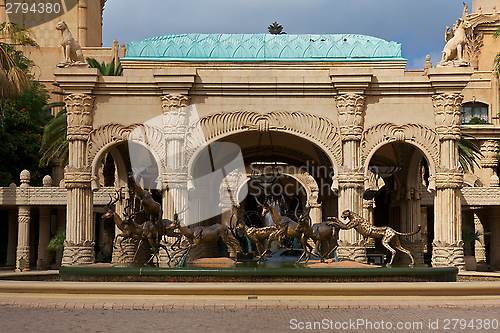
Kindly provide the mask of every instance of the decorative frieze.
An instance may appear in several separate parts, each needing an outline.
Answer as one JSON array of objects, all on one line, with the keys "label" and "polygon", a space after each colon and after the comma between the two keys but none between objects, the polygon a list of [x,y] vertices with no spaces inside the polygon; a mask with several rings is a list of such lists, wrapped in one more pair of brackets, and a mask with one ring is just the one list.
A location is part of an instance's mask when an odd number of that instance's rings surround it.
[{"label": "decorative frieze", "polygon": [[72,94],[65,96],[64,100],[66,104],[67,114],[67,121],[68,125],[67,132],[67,137],[68,141],[79,140],[87,140],[89,134],[92,130],[93,115],[92,113],[94,102],[94,97],[86,94]]},{"label": "decorative frieze", "polygon": [[440,140],[460,140],[460,122],[461,106],[463,98],[462,94],[440,94],[431,96],[434,108],[436,132],[438,133]]},{"label": "decorative frieze", "polygon": [[360,140],[364,125],[364,120],[365,102],[366,96],[357,94],[343,94],[335,96],[336,105],[338,112],[338,118],[341,135],[343,141]]}]

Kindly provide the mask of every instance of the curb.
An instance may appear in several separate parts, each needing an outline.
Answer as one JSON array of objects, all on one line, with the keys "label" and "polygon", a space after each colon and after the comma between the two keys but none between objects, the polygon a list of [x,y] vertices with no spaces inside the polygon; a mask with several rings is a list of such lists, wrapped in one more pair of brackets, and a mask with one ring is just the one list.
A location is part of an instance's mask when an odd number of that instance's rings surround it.
[{"label": "curb", "polygon": [[0,281],[0,292],[5,293],[65,294],[97,294],[104,295],[108,294],[139,295],[232,295],[307,296],[445,296],[500,295],[500,282],[433,282],[407,283],[403,282],[397,283],[352,283],[348,284],[340,283],[216,283],[165,283],[151,282],[147,283],[135,282],[48,282],[26,281]]}]

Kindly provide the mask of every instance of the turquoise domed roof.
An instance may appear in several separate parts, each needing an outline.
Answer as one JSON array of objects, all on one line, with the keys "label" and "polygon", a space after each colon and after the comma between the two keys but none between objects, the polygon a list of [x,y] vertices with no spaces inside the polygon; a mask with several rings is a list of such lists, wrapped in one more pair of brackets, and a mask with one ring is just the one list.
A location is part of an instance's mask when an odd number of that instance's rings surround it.
[{"label": "turquoise domed roof", "polygon": [[302,35],[244,34],[175,34],[150,38],[143,41],[133,42],[127,45],[127,56],[121,60],[166,61],[333,61],[405,61],[401,54],[401,45],[393,41],[389,42],[375,37],[347,34],[319,35],[306,34]]}]

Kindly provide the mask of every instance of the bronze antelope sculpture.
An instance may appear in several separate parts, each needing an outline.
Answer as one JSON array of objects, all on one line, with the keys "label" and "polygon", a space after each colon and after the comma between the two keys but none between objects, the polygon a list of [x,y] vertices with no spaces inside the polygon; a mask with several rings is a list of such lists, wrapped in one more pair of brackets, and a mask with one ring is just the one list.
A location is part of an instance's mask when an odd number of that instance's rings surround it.
[{"label": "bronze antelope sculpture", "polygon": [[256,245],[259,257],[262,257],[263,250],[264,250],[262,242],[267,239],[268,239],[270,235],[278,230],[276,226],[268,226],[257,228],[259,227],[250,227],[240,220],[241,216],[236,222],[235,231],[244,234],[250,241]]},{"label": "bronze antelope sculpture", "polygon": [[[229,237],[230,229],[226,226],[218,223],[208,226],[198,226],[193,228],[189,228],[181,223],[179,217],[179,213],[174,214],[174,220],[169,228],[174,229],[178,228],[181,233],[187,238],[190,244],[187,249],[186,253],[181,261],[181,262],[186,258],[190,250],[202,244],[213,243],[217,242],[219,239],[232,248],[237,252],[239,245],[237,241]],[[187,208],[182,211],[183,213]]]},{"label": "bronze antelope sculpture", "polygon": [[[124,215],[125,219],[122,220],[116,212],[111,207],[119,200],[119,196],[118,192],[116,197],[113,201],[110,195],[110,202],[104,206],[106,211],[102,218],[112,218],[116,225],[122,232],[121,234],[117,235],[123,237],[120,242],[120,247],[124,239],[131,238],[139,241],[136,251],[134,255],[134,261],[138,250],[142,244],[143,240],[147,240],[156,254],[160,246],[165,247],[160,244],[161,236],[164,235],[177,238],[177,239],[172,245],[172,249],[175,245],[179,246],[182,235],[173,231],[171,227],[172,221],[165,219],[153,224],[151,221],[146,221],[140,225],[134,222],[134,216],[141,212],[132,213],[128,213],[127,210],[132,204],[132,200],[125,209]],[[170,259],[171,259],[167,250],[166,252]]]},{"label": "bronze antelope sculpture", "polygon": [[[276,207],[267,203],[263,204],[259,202],[257,198],[254,198],[259,206],[262,207],[262,216],[264,216],[269,212],[274,223],[276,224],[277,230],[269,236],[268,241],[266,248],[263,253],[259,257],[259,261],[266,254],[269,252],[271,245],[272,241],[277,241],[283,247],[284,247],[281,242],[281,237],[286,236],[301,240],[302,247],[304,252],[311,252],[312,248],[311,246],[302,240],[302,230],[298,227],[298,223],[289,218],[281,215]],[[298,263],[302,257],[302,256],[295,262]],[[306,218],[304,215],[300,218]]]},{"label": "bronze antelope sculpture", "polygon": [[[329,256],[332,252],[336,250],[338,246],[338,239],[340,227],[337,225],[333,225],[328,222],[322,222],[314,224],[311,227],[309,217],[305,218],[298,218],[297,228],[301,229],[303,234],[302,233],[301,243],[307,243],[308,239],[313,239],[315,246],[314,251],[311,253],[321,258],[321,262],[324,262],[324,258]],[[334,244],[332,248],[329,252],[322,255],[320,252],[320,247],[322,240],[333,239]],[[299,261],[305,255],[305,251],[299,259]],[[309,259],[309,255],[306,262],[306,264]]]},{"label": "bronze antelope sculpture", "polygon": [[349,210],[345,210],[340,216],[344,219],[349,219],[349,223],[345,224],[332,216],[327,219],[334,221],[328,222],[338,226],[342,229],[347,230],[354,228],[359,233],[365,237],[380,238],[383,246],[389,250],[392,254],[391,261],[386,265],[391,268],[396,252],[389,244],[391,243],[398,250],[407,254],[411,260],[411,266],[414,266],[414,259],[410,252],[402,247],[398,236],[409,236],[417,234],[421,228],[420,224],[415,231],[407,233],[403,233],[396,231],[392,228],[387,226],[379,227],[373,225],[357,214]]},{"label": "bronze antelope sculpture", "polygon": [[150,192],[146,190],[141,188],[137,183],[133,174],[129,172],[129,177],[133,184],[136,195],[139,197],[143,208],[143,211],[150,215],[152,223],[161,220],[162,212],[161,205],[153,199]]}]

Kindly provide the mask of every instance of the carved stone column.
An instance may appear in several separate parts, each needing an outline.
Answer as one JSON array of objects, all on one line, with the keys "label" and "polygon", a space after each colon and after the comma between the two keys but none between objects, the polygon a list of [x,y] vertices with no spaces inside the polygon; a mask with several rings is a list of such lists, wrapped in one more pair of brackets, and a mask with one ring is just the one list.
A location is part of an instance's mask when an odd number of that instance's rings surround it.
[{"label": "carved stone column", "polygon": [[[58,222],[57,233],[61,230],[65,230],[66,228],[66,212],[65,207],[58,207],[57,212],[57,218]],[[56,251],[56,265],[60,266],[62,261],[63,251],[63,249],[59,249],[57,250]]]},{"label": "carved stone column", "polygon": [[50,239],[50,207],[41,207],[39,210],[39,241],[38,250],[37,269],[47,269],[50,264],[50,253],[47,247],[49,243]]},{"label": "carved stone column", "polygon": [[428,219],[427,207],[421,205],[420,210],[421,208],[420,215],[420,224],[422,227],[421,235],[423,244],[423,252],[426,253],[428,252],[428,228],[427,217]]},{"label": "carved stone column", "polygon": [[69,145],[69,160],[68,165],[65,169],[65,185],[68,190],[66,233],[62,262],[62,266],[85,264],[95,263],[94,244],[93,207],[93,197],[91,187],[91,167],[86,165],[85,161],[86,153],[86,143],[88,136],[92,129],[94,97],[86,94],[71,94],[65,97],[68,127],[67,132],[67,138]]},{"label": "carved stone column", "polygon": [[500,206],[490,206],[489,209],[489,214],[491,234],[490,241],[491,239],[490,250],[490,269],[495,270],[500,270]]},{"label": "carved stone column", "polygon": [[23,170],[20,174],[20,180],[21,184],[20,186],[21,192],[19,200],[23,203],[18,208],[18,237],[16,255],[16,271],[18,272],[22,270],[29,270],[30,258],[30,208],[28,205],[28,193],[30,186],[30,180],[31,176],[28,170]]},{"label": "carved stone column", "polygon": [[481,168],[483,169],[483,180],[487,186],[494,187],[497,185],[492,183],[492,177],[495,178],[496,176],[496,169],[498,165],[498,161],[497,157],[498,151],[498,142],[494,140],[488,140],[481,143],[480,149],[483,156],[480,161]]},{"label": "carved stone column", "polygon": [[17,218],[17,210],[9,210],[8,215],[8,236],[7,255],[6,266],[11,266],[15,265],[16,261],[16,240],[18,231]]},{"label": "carved stone column", "polygon": [[22,265],[20,261],[24,260],[26,266],[25,270],[29,270],[29,261],[30,251],[29,240],[30,218],[30,206],[19,206],[18,211],[18,243],[16,257],[16,271],[20,271]]},{"label": "carved stone column", "polygon": [[[411,187],[409,188],[405,188],[404,198],[401,199],[405,209],[401,209],[401,222],[402,232],[412,232],[416,230],[420,224],[420,216],[421,210],[420,206],[421,194],[418,188]],[[409,250],[414,258],[416,265],[423,264],[424,262],[423,254],[424,246],[422,239],[422,235],[419,231],[416,235],[401,237],[401,242],[404,248]],[[399,262],[397,263],[410,264],[410,259],[407,255],[397,256]]]},{"label": "carved stone column", "polygon": [[[189,105],[190,97],[180,94],[167,94],[161,97],[162,101],[163,115],[163,127],[166,143],[166,164],[163,176],[164,188],[162,201],[163,217],[168,219],[173,220],[174,214],[182,210],[187,205],[188,195],[187,184],[188,178],[187,169],[184,158],[185,154],[184,149],[184,144],[188,119],[185,107]],[[164,249],[160,249],[160,265],[165,265],[167,259],[167,255]],[[181,223],[189,223],[189,210],[180,215]],[[171,243],[175,239],[167,239],[167,243]]]},{"label": "carved stone column", "polygon": [[[364,126],[365,96],[357,94],[339,94],[335,98],[338,114],[339,123],[343,146],[343,165],[338,176],[339,188],[339,194],[338,209],[339,215],[345,210],[348,209],[358,214],[363,215],[363,201],[362,197],[364,186],[364,175],[362,167],[360,164],[360,141]],[[339,241],[338,256],[362,262],[366,262],[366,250],[364,242],[361,236],[353,229],[349,230],[341,230],[339,237]]]},{"label": "carved stone column", "polygon": [[[376,200],[373,199],[369,200],[363,200],[363,218],[364,218],[372,224],[373,224],[374,218],[375,201]],[[375,239],[370,237],[366,239],[366,248],[375,248]]]},{"label": "carved stone column", "polygon": [[432,96],[435,114],[435,123],[440,142],[440,157],[441,165],[437,168],[436,181],[436,194],[434,207],[435,213],[434,233],[432,263],[433,266],[455,266],[463,271],[465,263],[464,259],[463,242],[461,238],[461,229],[462,225],[460,192],[463,182],[463,174],[459,164],[458,147],[458,142],[460,138],[460,125],[459,118],[463,96],[459,94],[440,94]]},{"label": "carved stone column", "polygon": [[480,235],[478,240],[475,241],[474,246],[474,252],[475,258],[479,268],[481,266],[482,270],[487,269],[486,256],[486,252],[484,234],[484,227],[481,220],[480,214],[482,210],[481,208],[471,208],[473,214],[474,230]]}]

